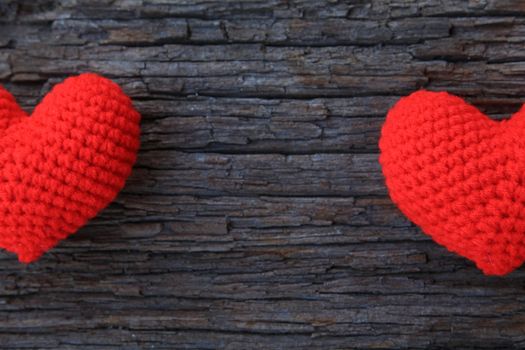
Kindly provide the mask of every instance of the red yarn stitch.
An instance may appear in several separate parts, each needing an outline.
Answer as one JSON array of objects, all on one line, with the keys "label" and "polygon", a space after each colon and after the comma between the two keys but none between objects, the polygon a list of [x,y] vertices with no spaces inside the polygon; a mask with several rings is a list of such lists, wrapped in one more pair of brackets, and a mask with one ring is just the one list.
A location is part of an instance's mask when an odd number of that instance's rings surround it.
[{"label": "red yarn stitch", "polygon": [[471,260],[487,275],[505,275],[518,267],[525,261],[525,137],[525,108],[521,109],[509,120],[499,122],[492,120],[458,97],[442,92],[419,91],[400,100],[389,112],[382,129],[379,145],[381,150],[380,161],[391,198],[405,215],[438,243]]},{"label": "red yarn stitch", "polygon": [[28,263],[37,259],[61,240],[74,233],[90,219],[111,202],[124,185],[135,161],[139,145],[140,115],[133,107],[131,101],[116,84],[95,74],[85,74],[66,79],[63,83],[56,85],[36,108],[30,118],[23,112],[9,93],[0,86],[0,247],[17,254],[21,262]]}]

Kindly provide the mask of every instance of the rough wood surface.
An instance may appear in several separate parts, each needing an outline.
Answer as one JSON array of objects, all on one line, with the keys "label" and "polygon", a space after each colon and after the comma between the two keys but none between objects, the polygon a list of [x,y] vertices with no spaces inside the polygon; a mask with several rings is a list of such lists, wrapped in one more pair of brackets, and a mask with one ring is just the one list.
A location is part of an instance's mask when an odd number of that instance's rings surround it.
[{"label": "rough wood surface", "polygon": [[517,110],[523,101],[525,70],[525,2],[516,0],[425,1],[209,0],[27,0],[21,1],[1,0],[0,5],[0,80],[29,111],[53,84],[67,76],[89,70],[105,74],[122,85],[143,115],[143,144],[135,171],[119,198],[76,236],[69,238],[37,263],[22,267],[11,254],[0,253],[0,349],[189,349],[468,348],[505,349],[525,347],[525,267],[504,278],[485,277],[470,263],[433,243],[399,213],[387,197],[377,160],[378,134],[387,109],[401,96],[421,87],[458,93],[497,119]]}]

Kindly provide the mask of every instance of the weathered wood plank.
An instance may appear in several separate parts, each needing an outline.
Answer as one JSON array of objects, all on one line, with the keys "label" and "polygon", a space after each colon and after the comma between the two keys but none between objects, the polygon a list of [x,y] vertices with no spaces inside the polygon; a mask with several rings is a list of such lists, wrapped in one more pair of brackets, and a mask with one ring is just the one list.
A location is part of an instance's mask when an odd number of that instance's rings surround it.
[{"label": "weathered wood plank", "polygon": [[0,1],[0,83],[6,86],[29,112],[55,83],[72,74],[90,70],[112,77],[131,95],[143,117],[142,148],[133,174],[121,195],[91,223],[33,265],[21,266],[10,253],[0,252],[0,349],[240,349],[413,348],[503,349],[524,347],[523,268],[503,279],[485,277],[468,262],[440,248],[402,216],[387,196],[377,159],[377,144],[386,111],[401,96],[421,87],[456,92],[497,119],[515,112],[523,102],[525,7],[522,1],[437,1],[190,0],[51,0]]}]

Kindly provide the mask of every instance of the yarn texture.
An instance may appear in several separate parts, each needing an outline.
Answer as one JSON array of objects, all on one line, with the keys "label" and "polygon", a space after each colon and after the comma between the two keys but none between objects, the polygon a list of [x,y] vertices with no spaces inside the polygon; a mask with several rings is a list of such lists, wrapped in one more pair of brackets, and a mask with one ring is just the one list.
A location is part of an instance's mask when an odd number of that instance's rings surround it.
[{"label": "yarn texture", "polygon": [[380,162],[389,193],[393,201],[407,217],[437,242],[450,250],[471,260],[487,275],[504,275],[519,267],[525,259],[525,107],[507,120],[494,121],[460,98],[444,92],[431,92],[422,90],[401,99],[389,112],[382,128],[380,142]]},{"label": "yarn texture", "polygon": [[66,79],[63,83],[56,85],[36,108],[30,117],[19,107],[12,95],[0,86],[0,247],[17,254],[20,261],[26,263],[34,261],[60,241],[75,232],[111,202],[122,188],[132,169],[139,145],[140,125],[140,115],[133,107],[131,101],[114,82],[97,75],[89,73]]}]

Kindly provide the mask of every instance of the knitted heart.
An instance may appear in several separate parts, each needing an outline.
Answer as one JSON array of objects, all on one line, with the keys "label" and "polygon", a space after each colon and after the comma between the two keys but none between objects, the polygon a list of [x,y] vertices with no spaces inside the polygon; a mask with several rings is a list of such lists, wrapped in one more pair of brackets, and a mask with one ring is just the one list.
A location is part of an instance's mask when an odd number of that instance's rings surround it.
[{"label": "knitted heart", "polygon": [[74,233],[90,219],[111,202],[124,185],[134,163],[139,145],[139,126],[140,116],[134,109],[130,100],[115,83],[94,74],[84,74],[66,80],[54,88],[35,109],[31,117],[26,115],[7,91],[0,87],[0,247],[17,254],[20,261],[28,263],[37,259],[61,240]]},{"label": "knitted heart", "polygon": [[492,120],[459,98],[444,92],[419,91],[400,100],[389,112],[383,127],[379,144],[381,152],[380,161],[390,196],[404,214],[441,245],[473,261],[486,275],[505,275],[520,266],[525,261],[525,137],[525,108],[520,109],[511,119],[499,122]]}]

